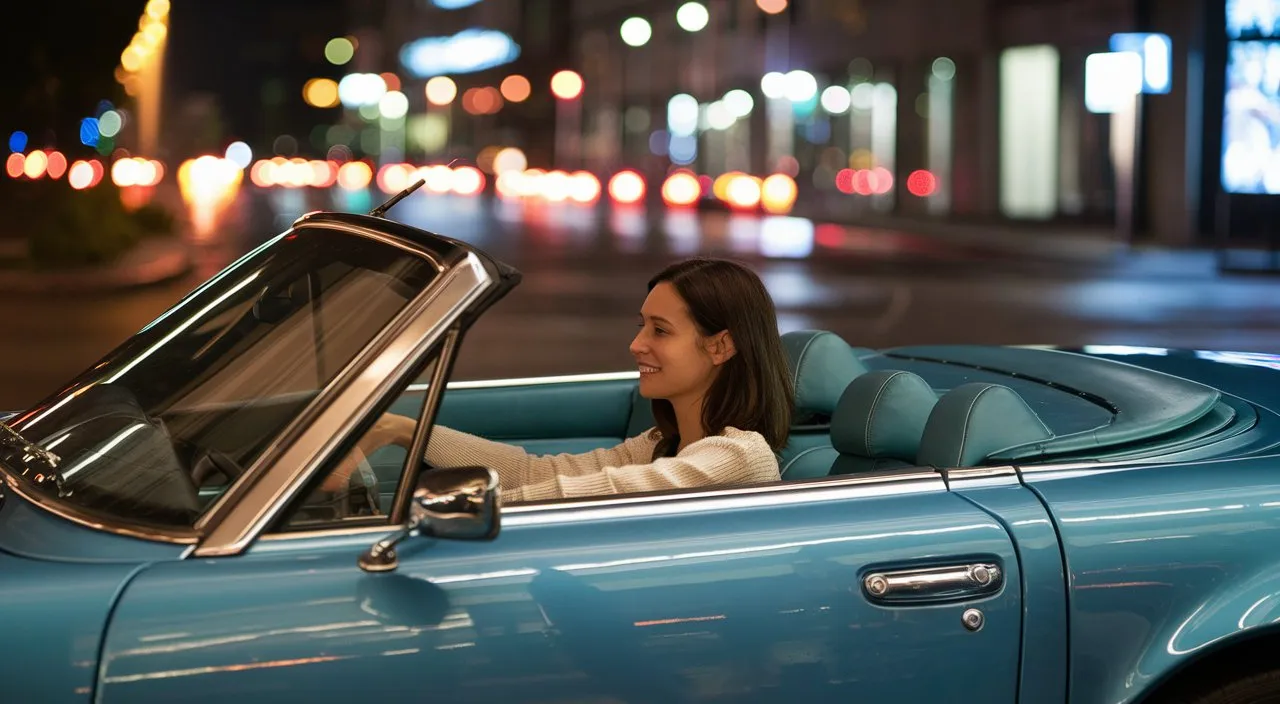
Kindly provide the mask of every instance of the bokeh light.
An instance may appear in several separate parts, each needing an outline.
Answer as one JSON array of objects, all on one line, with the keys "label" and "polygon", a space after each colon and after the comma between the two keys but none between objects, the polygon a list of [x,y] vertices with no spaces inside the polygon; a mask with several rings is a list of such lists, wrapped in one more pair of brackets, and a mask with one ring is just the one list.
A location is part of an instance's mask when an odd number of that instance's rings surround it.
[{"label": "bokeh light", "polygon": [[678,8],[676,15],[677,24],[683,29],[689,32],[697,32],[705,28],[709,21],[709,12],[703,4],[691,1],[685,3]]},{"label": "bokeh light", "polygon": [[343,65],[349,62],[354,56],[355,47],[351,41],[343,36],[329,40],[325,47],[324,52],[326,60],[335,65]]},{"label": "bokeh light", "polygon": [[608,186],[608,191],[612,199],[621,204],[636,204],[644,198],[646,189],[643,177],[634,171],[624,170],[615,174],[610,180]]},{"label": "bokeh light", "polygon": [[494,156],[492,167],[494,173],[499,174],[510,172],[522,172],[528,167],[527,157],[523,151],[514,147],[509,147],[501,150]]},{"label": "bokeh light", "polygon": [[531,85],[528,79],[521,75],[510,75],[503,80],[500,86],[500,91],[503,98],[512,103],[519,103],[525,101],[530,97],[532,90]]},{"label": "bokeh light", "polygon": [[305,83],[303,89],[303,99],[309,106],[320,108],[331,108],[339,105],[339,87],[338,83],[328,78],[313,78]]},{"label": "bokeh light", "polygon": [[8,144],[11,152],[20,153],[25,151],[29,141],[26,133],[22,131],[15,131],[10,135]]},{"label": "bokeh light", "polygon": [[98,117],[98,127],[100,135],[107,138],[113,138],[117,136],[123,127],[123,116],[117,110],[107,110]]},{"label": "bokeh light", "polygon": [[578,98],[584,90],[584,83],[582,77],[577,73],[571,70],[561,70],[553,75],[550,82],[551,90],[555,97],[562,100],[572,100]]},{"label": "bokeh light", "polygon": [[456,83],[450,78],[443,76],[437,76],[428,80],[425,85],[425,97],[432,105],[443,106],[448,105],[453,102],[457,95],[458,91]]},{"label": "bokeh light", "polygon": [[243,169],[248,167],[252,161],[253,156],[252,151],[248,144],[242,141],[237,141],[229,144],[225,151],[225,158]]},{"label": "bokeh light", "polygon": [[762,11],[768,14],[777,14],[786,10],[788,6],[788,0],[756,0],[757,7]]},{"label": "bokeh light", "polygon": [[620,27],[620,34],[623,41],[628,45],[634,47],[639,47],[648,43],[652,36],[652,28],[650,23],[646,19],[639,17],[630,17],[623,22]]},{"label": "bokeh light", "polygon": [[662,199],[668,206],[677,207],[687,207],[696,204],[701,195],[702,188],[696,176],[686,171],[678,171],[667,177],[662,186],[661,193]]}]

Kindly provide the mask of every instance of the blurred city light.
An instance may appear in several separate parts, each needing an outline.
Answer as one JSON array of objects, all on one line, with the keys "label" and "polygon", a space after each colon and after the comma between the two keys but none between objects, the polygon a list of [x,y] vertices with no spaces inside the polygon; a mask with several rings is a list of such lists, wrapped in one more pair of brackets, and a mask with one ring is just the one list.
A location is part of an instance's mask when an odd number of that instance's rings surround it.
[{"label": "blurred city light", "polygon": [[745,174],[737,174],[728,181],[725,191],[725,201],[732,207],[740,209],[754,209],[760,204],[762,195],[761,182],[758,178]]},{"label": "blurred city light", "polygon": [[79,135],[80,142],[87,146],[93,147],[97,146],[101,135],[98,120],[90,117],[82,119],[80,124]]},{"label": "blurred city light", "polygon": [[697,32],[706,27],[709,21],[709,12],[703,4],[691,1],[685,3],[678,8],[676,16],[677,24],[683,29],[689,32]]},{"label": "blurred city light", "polygon": [[456,83],[451,79],[445,76],[437,76],[428,80],[425,85],[425,97],[432,105],[443,106],[451,104],[457,96],[458,89]]},{"label": "blurred city light", "polygon": [[727,130],[736,122],[737,118],[722,101],[716,101],[707,106],[705,113],[706,120],[708,128],[714,130]]},{"label": "blurred city light", "polygon": [[504,103],[501,94],[496,88],[490,86],[470,88],[463,94],[462,105],[465,111],[474,115],[482,115],[493,114],[499,111]]},{"label": "blurred city light", "polygon": [[667,109],[667,126],[672,135],[693,135],[697,130],[699,118],[699,104],[696,98],[688,94],[679,94],[669,99]]},{"label": "blurred city light", "polygon": [[1133,52],[1093,53],[1086,58],[1085,71],[1085,98],[1086,108],[1093,113],[1114,113],[1132,104],[1133,98],[1141,93],[1143,85],[1142,56]]},{"label": "blurred city light", "polygon": [[765,211],[774,214],[785,214],[790,212],[796,201],[798,190],[796,182],[788,175],[775,173],[764,179],[760,187],[760,198],[761,204]]},{"label": "blurred city light", "polygon": [[469,73],[479,71],[509,63],[520,57],[520,47],[508,34],[495,30],[474,28],[461,31],[451,36],[422,38],[408,43],[401,49],[400,58],[402,65],[416,76],[422,78],[445,74]]},{"label": "blurred city light", "polygon": [[584,90],[583,78],[573,70],[560,70],[553,75],[550,82],[551,91],[556,98],[563,100],[572,100],[578,98]]},{"label": "blurred city light", "polygon": [[749,115],[752,111],[754,107],[754,100],[750,93],[744,90],[738,89],[728,91],[723,97],[722,101],[730,113],[736,118],[743,118]]},{"label": "blurred city light", "polygon": [[355,108],[378,105],[387,91],[386,81],[379,75],[371,73],[355,73],[344,76],[338,83],[338,95],[342,105],[350,109]]},{"label": "blurred city light", "polygon": [[514,147],[508,147],[501,150],[494,156],[493,163],[493,172],[499,174],[515,171],[522,172],[527,168],[528,164],[526,154],[521,150]]},{"label": "blurred city light", "polygon": [[650,23],[646,19],[639,17],[630,17],[621,24],[620,29],[620,34],[623,41],[630,46],[635,47],[639,47],[648,43],[652,36],[652,28]]},{"label": "blurred city light", "polygon": [[525,101],[530,97],[532,90],[531,84],[528,79],[521,75],[510,75],[503,80],[500,86],[500,91],[503,98],[512,103],[519,103]]},{"label": "blurred city light", "polygon": [[626,170],[617,173],[609,180],[608,191],[613,200],[622,204],[636,204],[644,198],[646,189],[643,177],[634,171]]},{"label": "blurred city light", "polygon": [[242,168],[247,168],[252,162],[252,150],[246,142],[237,141],[232,143],[226,148],[224,158]]},{"label": "blurred city light", "polygon": [[113,183],[119,187],[130,187],[134,186],[151,187],[159,184],[163,177],[163,167],[160,162],[137,157],[118,159],[112,166],[111,175]]},{"label": "blurred city light", "polygon": [[777,14],[785,11],[788,5],[788,0],[756,0],[756,4],[759,9],[768,14]]},{"label": "blurred city light", "polygon": [[817,94],[818,88],[816,78],[809,72],[799,69],[788,72],[785,76],[785,96],[794,103],[804,103],[813,99]]},{"label": "blurred city light", "polygon": [[38,179],[44,176],[48,161],[46,154],[41,150],[35,150],[26,156],[25,162],[23,168],[23,174],[30,179]]},{"label": "blurred city light", "polygon": [[379,108],[382,117],[392,120],[402,119],[408,113],[409,105],[407,97],[402,93],[398,91],[389,91],[380,99]]},{"label": "blurred city light", "polygon": [[113,138],[117,136],[123,127],[123,118],[121,114],[115,110],[107,110],[98,117],[98,129],[101,136],[108,138]]},{"label": "blurred city light", "polygon": [[372,180],[373,176],[372,168],[366,163],[362,161],[354,161],[343,164],[339,169],[337,176],[337,185],[345,190],[361,190],[368,187]]},{"label": "blurred city light", "polygon": [[952,59],[945,57],[938,57],[933,63],[931,69],[932,74],[940,80],[949,81],[955,77],[956,71],[956,65]]},{"label": "blurred city light", "polygon": [[[53,151],[48,156],[48,160],[46,168],[46,172],[51,179],[59,179],[63,176],[67,169],[67,161],[65,156],[59,151]],[[163,170],[159,166],[159,162],[156,163],[157,168]]]},{"label": "blurred city light", "polygon": [[843,86],[837,85],[832,85],[823,90],[820,101],[822,106],[825,111],[831,114],[841,114],[847,112],[851,106],[851,96],[849,90]]},{"label": "blurred city light", "polygon": [[780,99],[786,97],[788,83],[785,75],[777,71],[766,73],[761,80],[761,89],[766,98],[773,99]]},{"label": "blurred city light", "polygon": [[1121,33],[1110,36],[1110,48],[1112,52],[1133,52],[1141,58],[1143,79],[1141,92],[1151,94],[1163,94],[1171,92],[1172,82],[1171,70],[1172,58],[1172,42],[1168,35],[1156,33]]},{"label": "blurred city light", "polygon": [[10,151],[17,153],[25,152],[28,144],[28,137],[26,133],[22,131],[15,131],[10,135],[8,143]]},{"label": "blurred city light", "polygon": [[431,0],[432,4],[439,8],[447,10],[461,9],[477,3],[481,0]]},{"label": "blurred city light", "polygon": [[933,173],[927,170],[916,170],[909,175],[906,184],[908,192],[917,197],[926,197],[933,194],[937,188],[937,180]]},{"label": "blurred city light", "polygon": [[661,195],[664,203],[672,207],[687,207],[696,204],[701,196],[702,189],[697,177],[686,171],[678,171],[667,177],[662,186]]},{"label": "blurred city light", "polygon": [[18,178],[23,176],[25,172],[25,155],[19,152],[13,152],[6,158],[6,173],[11,178]]},{"label": "blurred city light", "polygon": [[303,89],[304,102],[312,107],[323,108],[331,108],[339,105],[339,84],[331,79],[327,78],[314,78],[305,83]]},{"label": "blurred city light", "polygon": [[326,60],[335,65],[343,65],[347,63],[354,57],[355,47],[349,38],[339,37],[328,41],[325,47],[324,52]]}]

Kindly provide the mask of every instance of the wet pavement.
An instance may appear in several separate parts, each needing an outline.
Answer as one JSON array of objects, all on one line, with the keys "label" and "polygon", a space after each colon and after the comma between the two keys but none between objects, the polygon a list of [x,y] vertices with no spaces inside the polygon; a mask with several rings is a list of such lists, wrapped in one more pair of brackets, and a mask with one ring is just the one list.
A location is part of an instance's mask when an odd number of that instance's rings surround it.
[{"label": "wet pavement", "polygon": [[[870,348],[919,343],[1121,344],[1280,352],[1280,276],[1223,276],[1207,254],[1192,252],[1115,253],[1093,245],[1010,248],[977,237],[949,238],[898,231],[818,224],[803,219],[734,214],[631,210],[426,196],[409,198],[390,213],[399,220],[474,243],[524,271],[524,282],[475,325],[465,342],[454,378],[480,378],[618,370],[632,366],[627,349],[648,277],[671,260],[698,253],[736,257],[755,265],[778,304],[781,329],[819,328],[833,330],[852,343]],[[358,193],[330,203],[326,194],[276,190],[267,197],[246,197],[222,227],[198,239],[197,272],[176,282],[109,294],[7,294],[0,299],[0,314],[8,324],[0,340],[0,409],[18,409],[41,398],[137,330],[234,257],[283,228],[303,211],[330,207],[359,212],[373,207],[372,197]]]}]

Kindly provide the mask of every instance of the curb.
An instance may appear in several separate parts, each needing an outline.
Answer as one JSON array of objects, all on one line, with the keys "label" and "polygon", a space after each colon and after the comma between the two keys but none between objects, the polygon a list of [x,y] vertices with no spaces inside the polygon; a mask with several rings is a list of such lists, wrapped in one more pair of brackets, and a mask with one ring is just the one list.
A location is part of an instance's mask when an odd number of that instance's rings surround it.
[{"label": "curb", "polygon": [[113,291],[147,286],[176,279],[189,273],[193,267],[193,259],[189,249],[176,234],[171,241],[146,242],[125,255],[124,260],[111,265],[44,271],[0,270],[0,293],[76,293]]}]

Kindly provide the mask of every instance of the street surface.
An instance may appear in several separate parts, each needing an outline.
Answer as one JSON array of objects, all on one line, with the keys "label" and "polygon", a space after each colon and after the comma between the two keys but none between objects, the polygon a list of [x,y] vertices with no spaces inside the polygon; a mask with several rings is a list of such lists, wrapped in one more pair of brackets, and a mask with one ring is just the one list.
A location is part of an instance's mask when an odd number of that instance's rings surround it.
[{"label": "street surface", "polygon": [[[737,257],[755,265],[778,303],[781,329],[828,328],[859,346],[880,347],[920,343],[1118,344],[1280,352],[1280,276],[1219,275],[1203,253],[1136,253],[1094,263],[1014,253],[977,243],[834,225],[816,225],[806,220],[711,212],[630,211],[551,204],[524,205],[458,197],[414,196],[390,211],[395,219],[475,243],[525,272],[524,282],[490,311],[468,334],[454,378],[482,378],[620,370],[633,366],[627,350],[648,278],[670,260],[698,253]],[[242,198],[240,209],[198,243],[198,270],[184,280],[112,294],[5,294],[0,300],[6,334],[0,336],[0,409],[18,410],[39,400],[155,317],[206,277],[307,210],[336,207],[359,212],[373,206],[367,195],[330,203],[327,194],[277,191]]]}]

